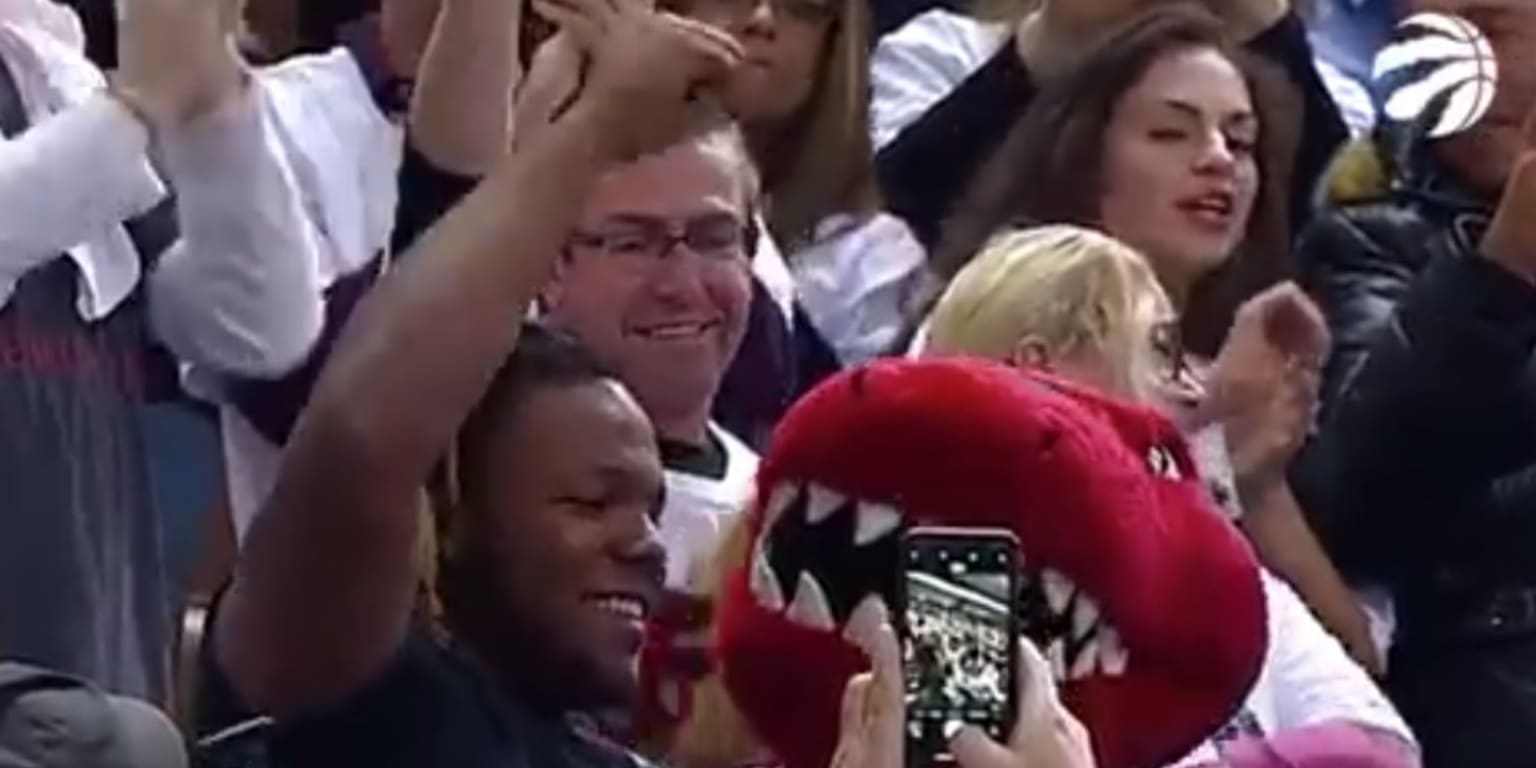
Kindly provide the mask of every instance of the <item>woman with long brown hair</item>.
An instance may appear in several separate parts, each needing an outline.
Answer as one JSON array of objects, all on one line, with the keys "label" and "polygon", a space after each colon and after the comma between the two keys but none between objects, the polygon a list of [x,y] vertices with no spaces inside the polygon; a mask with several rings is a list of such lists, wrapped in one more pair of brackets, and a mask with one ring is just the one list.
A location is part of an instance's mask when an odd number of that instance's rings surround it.
[{"label": "woman with long brown hair", "polygon": [[1229,505],[1269,567],[1292,584],[1331,629],[1368,668],[1380,670],[1364,614],[1306,526],[1286,479],[1286,464],[1256,457],[1290,454],[1270,450],[1288,431],[1276,428],[1275,412],[1298,398],[1312,400],[1327,341],[1312,312],[1291,313],[1296,322],[1234,322],[1240,304],[1286,277],[1289,246],[1286,173],[1295,138],[1283,97],[1259,67],[1230,45],[1218,21],[1195,6],[1172,6],[1141,16],[1106,41],[1070,74],[1044,91],[1005,141],[950,226],[934,260],[941,275],[957,273],[999,230],[1034,223],[1068,223],[1103,230],[1143,253],[1173,304],[1190,357],[1176,405],[1196,443],[1227,458],[1235,476]]},{"label": "woman with long brown hair", "polygon": [[[874,53],[875,131],[879,141],[877,169],[888,209],[905,220],[926,246],[937,243],[943,221],[960,207],[963,194],[1042,89],[1071,71],[1107,34],[1143,9],[1168,4],[1170,0],[976,0],[963,15],[940,9],[928,12],[882,40]],[[1247,51],[1277,66],[1297,98],[1294,111],[1302,140],[1287,167],[1293,226],[1303,221],[1314,185],[1347,133],[1330,94],[1318,74],[1304,24],[1290,0],[1201,0],[1200,4],[1221,20],[1224,31]]]}]

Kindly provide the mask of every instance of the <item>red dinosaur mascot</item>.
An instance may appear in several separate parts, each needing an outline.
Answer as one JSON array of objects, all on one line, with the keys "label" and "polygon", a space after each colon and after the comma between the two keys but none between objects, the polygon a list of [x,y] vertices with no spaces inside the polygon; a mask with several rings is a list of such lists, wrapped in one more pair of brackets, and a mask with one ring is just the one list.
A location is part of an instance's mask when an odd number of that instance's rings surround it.
[{"label": "red dinosaur mascot", "polygon": [[1257,676],[1266,650],[1264,599],[1253,555],[1234,530],[1213,511],[1181,438],[1171,423],[1154,411],[1108,399],[1067,382],[975,360],[883,361],[833,377],[795,405],[772,440],[758,478],[758,498],[746,520],[752,542],[746,559],[728,572],[715,626],[724,687],[757,735],[789,768],[826,768],[834,751],[840,698],[848,678],[867,667],[863,655],[841,638],[840,628],[858,602],[873,592],[891,602],[897,581],[900,532],[905,525],[1004,527],[1020,539],[1023,588],[1017,606],[1026,632],[1053,662],[1067,706],[1089,727],[1102,768],[1154,768],[1177,759],[1228,721]]}]

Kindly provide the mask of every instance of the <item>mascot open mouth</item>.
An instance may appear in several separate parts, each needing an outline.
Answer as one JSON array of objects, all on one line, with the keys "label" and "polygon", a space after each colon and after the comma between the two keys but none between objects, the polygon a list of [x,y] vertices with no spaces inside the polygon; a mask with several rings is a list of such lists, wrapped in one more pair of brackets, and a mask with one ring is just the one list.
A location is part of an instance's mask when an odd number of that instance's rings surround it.
[{"label": "mascot open mouth", "polygon": [[[801,627],[828,632],[840,631],[858,604],[873,594],[894,605],[903,513],[892,505],[852,498],[817,483],[785,481],[771,491],[765,510],[765,534],[754,544],[749,583],[758,605]],[[1117,677],[1125,673],[1130,656],[1118,632],[1097,601],[1067,575],[1055,569],[1031,569],[1026,554],[1019,577],[1015,610],[1025,634],[1041,648],[1060,683],[1096,676]]]},{"label": "mascot open mouth", "polygon": [[1227,721],[1256,679],[1266,647],[1263,594],[1250,549],[1214,510],[1175,427],[1157,412],[1100,396],[1064,382],[978,361],[882,361],[832,378],[800,401],[776,431],[759,472],[757,500],[746,518],[746,549],[727,571],[716,618],[722,682],[758,737],[792,768],[825,768],[833,754],[842,688],[868,662],[839,632],[863,598],[879,594],[892,606],[900,573],[902,530],[920,525],[1008,529],[1020,544],[1016,610],[1022,629],[1050,659],[1067,704],[1089,728],[1101,767],[1152,768],[1176,760]]}]

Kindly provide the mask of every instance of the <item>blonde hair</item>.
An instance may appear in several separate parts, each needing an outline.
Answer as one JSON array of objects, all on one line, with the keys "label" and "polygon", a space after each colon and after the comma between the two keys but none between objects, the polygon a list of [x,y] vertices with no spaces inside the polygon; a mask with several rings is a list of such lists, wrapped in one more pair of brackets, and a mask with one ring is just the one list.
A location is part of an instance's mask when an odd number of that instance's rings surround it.
[{"label": "blonde hair", "polygon": [[1069,225],[1057,225],[1006,232],[994,237],[948,286],[930,316],[925,355],[966,355],[1011,362],[1025,339],[1034,339],[1045,345],[1053,357],[1088,351],[1103,355],[1127,392],[1138,392],[1147,379],[1138,367],[1149,363],[1138,350],[1144,347],[1138,314],[1148,298],[1167,301],[1153,272],[1139,252],[1113,238],[1093,230]]}]

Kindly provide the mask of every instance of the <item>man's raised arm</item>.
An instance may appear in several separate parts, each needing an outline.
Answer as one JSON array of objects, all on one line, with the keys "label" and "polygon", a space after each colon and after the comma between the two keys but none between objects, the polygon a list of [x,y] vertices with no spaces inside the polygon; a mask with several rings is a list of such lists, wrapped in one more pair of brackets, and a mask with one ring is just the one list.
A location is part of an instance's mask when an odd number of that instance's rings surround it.
[{"label": "man's raised arm", "polygon": [[293,435],[268,506],[250,531],[235,580],[215,624],[215,655],[248,706],[278,717],[312,711],[336,703],[378,674],[401,645],[413,604],[419,489],[515,344],[526,307],[544,284],[591,183],[613,163],[674,142],[690,124],[690,90],[722,73],[738,57],[733,44],[707,29],[633,6],[593,0],[563,0],[565,19],[596,19],[583,43],[595,55],[591,76],[576,105],[550,130],[503,159],[474,193],[422,239],[419,254],[385,279],[356,312]]}]

